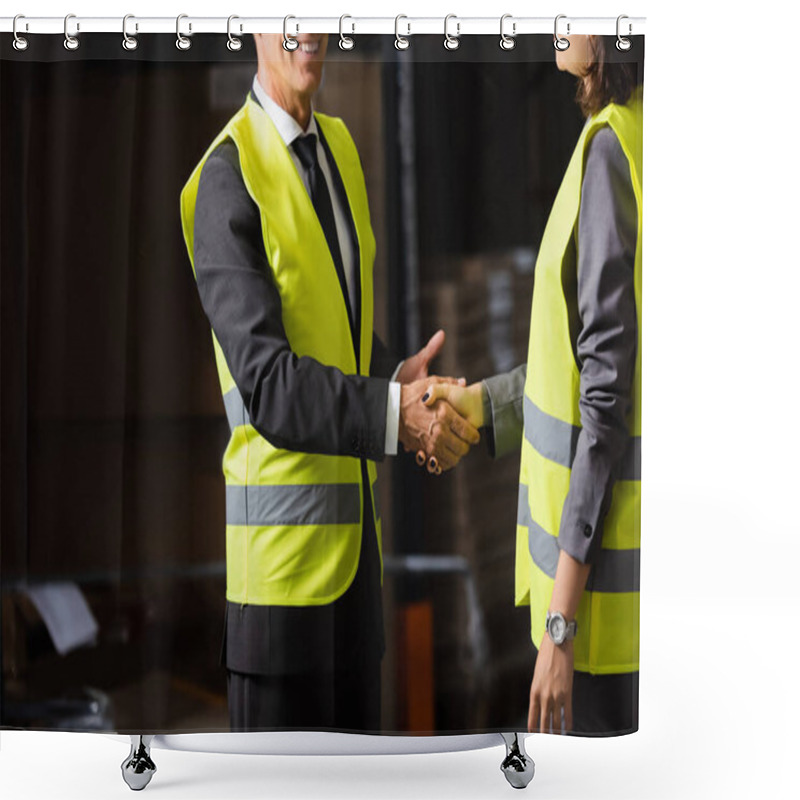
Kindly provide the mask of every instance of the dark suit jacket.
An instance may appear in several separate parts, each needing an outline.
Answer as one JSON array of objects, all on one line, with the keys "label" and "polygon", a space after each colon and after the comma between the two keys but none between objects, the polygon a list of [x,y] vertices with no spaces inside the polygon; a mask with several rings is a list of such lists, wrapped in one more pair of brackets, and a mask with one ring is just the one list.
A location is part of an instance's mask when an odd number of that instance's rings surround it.
[{"label": "dark suit jacket", "polygon": [[[341,598],[328,606],[294,607],[228,605],[221,660],[233,671],[266,674],[285,674],[347,667],[353,660],[380,657],[384,651],[379,563],[365,459],[380,460],[384,457],[388,379],[397,363],[374,333],[370,377],[348,375],[308,357],[298,358],[292,351],[283,328],[280,295],[273,280],[263,242],[259,210],[244,186],[236,145],[230,140],[221,143],[203,165],[198,190],[195,215],[194,262],[200,299],[257,431],[274,445],[292,450],[353,456],[361,458],[365,502],[360,565],[354,582]],[[348,215],[349,206],[335,161],[327,150],[334,186]],[[359,251],[351,219],[349,224],[355,252]],[[360,301],[355,313],[360,321]]]}]

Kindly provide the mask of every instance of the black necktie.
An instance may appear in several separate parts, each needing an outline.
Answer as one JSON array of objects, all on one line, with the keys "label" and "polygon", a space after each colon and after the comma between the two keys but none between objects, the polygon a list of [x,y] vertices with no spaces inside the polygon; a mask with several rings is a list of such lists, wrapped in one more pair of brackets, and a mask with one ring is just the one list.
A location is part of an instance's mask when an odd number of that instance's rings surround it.
[{"label": "black necktie", "polygon": [[317,158],[317,136],[312,133],[297,138],[291,143],[304,169],[309,173],[310,192],[312,203],[322,228],[339,278],[347,309],[348,317],[352,327],[353,316],[350,304],[349,292],[337,233],[334,213],[328,185]]}]

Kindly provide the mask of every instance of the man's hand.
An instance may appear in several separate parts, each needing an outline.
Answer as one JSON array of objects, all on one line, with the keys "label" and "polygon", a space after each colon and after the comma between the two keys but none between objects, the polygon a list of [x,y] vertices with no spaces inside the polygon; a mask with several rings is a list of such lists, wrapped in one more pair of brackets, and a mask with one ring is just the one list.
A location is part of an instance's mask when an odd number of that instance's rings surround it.
[{"label": "man's hand", "polygon": [[396,379],[400,384],[409,384],[422,379],[428,377],[430,363],[442,350],[445,340],[445,334],[443,330],[439,330],[433,335],[425,346],[416,354],[406,359],[397,374]]},{"label": "man's hand", "polygon": [[426,457],[429,471],[434,472],[437,465],[443,470],[453,468],[469,450],[469,446],[477,444],[481,439],[477,429],[453,410],[451,406],[444,402],[440,402],[431,409],[422,403],[422,396],[429,390],[432,378],[426,378],[401,386],[401,402],[399,426],[399,440],[407,450],[418,450]]},{"label": "man's hand", "polygon": [[528,723],[528,732],[547,732],[562,733],[562,710],[563,708],[565,730],[572,730],[572,692],[574,668],[573,641],[568,641],[559,646],[555,645],[546,632],[536,662],[530,691]]},{"label": "man's hand", "polygon": [[476,428],[480,428],[485,424],[484,415],[483,394],[484,388],[482,382],[476,382],[467,387],[462,384],[440,383],[429,386],[428,390],[423,397],[423,403],[429,407],[433,407],[440,401],[444,401],[450,404],[456,411]]}]

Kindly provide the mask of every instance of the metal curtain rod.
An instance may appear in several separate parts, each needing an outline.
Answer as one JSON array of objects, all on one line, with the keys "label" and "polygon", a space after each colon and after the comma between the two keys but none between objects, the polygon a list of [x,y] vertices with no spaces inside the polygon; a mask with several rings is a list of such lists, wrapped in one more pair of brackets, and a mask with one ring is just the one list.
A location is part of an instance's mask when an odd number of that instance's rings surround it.
[{"label": "metal curtain rod", "polygon": [[[420,34],[443,34],[446,28],[457,35],[498,34],[501,17],[460,17],[452,14],[446,24],[444,17],[352,17],[346,15],[344,22],[338,17],[290,17],[289,35],[304,33],[340,33],[343,25],[346,34],[382,34],[393,35],[398,31],[405,36]],[[561,35],[578,34],[617,35],[617,17],[572,17],[560,15],[558,26]],[[73,35],[91,33],[123,33],[123,17],[88,17],[69,14],[69,32]],[[518,17],[504,15],[505,30],[515,35],[536,34],[554,34],[554,17]],[[258,33],[284,33],[285,17],[234,17],[233,31],[236,35]],[[17,18],[16,30],[18,34],[65,34],[65,17],[27,17],[21,14]],[[139,17],[128,15],[125,30],[132,35],[176,32],[176,17]],[[186,35],[212,33],[224,34],[229,32],[229,17],[181,16],[180,29]],[[625,36],[644,34],[646,18],[642,17],[625,17]],[[14,16],[0,17],[0,32],[11,33],[14,29]]]}]

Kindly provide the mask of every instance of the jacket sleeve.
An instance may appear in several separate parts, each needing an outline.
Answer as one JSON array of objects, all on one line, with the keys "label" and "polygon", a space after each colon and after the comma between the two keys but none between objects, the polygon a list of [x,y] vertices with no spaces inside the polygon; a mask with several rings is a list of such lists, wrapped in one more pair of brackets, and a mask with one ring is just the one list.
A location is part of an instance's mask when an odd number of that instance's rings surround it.
[{"label": "jacket sleeve", "polygon": [[617,472],[629,440],[627,417],[631,404],[631,389],[637,349],[637,322],[634,275],[638,215],[628,162],[613,129],[606,127],[599,130],[590,144],[585,166],[578,226],[578,310],[580,322],[576,350],[580,371],[580,401],[581,427],[559,531],[559,546],[582,563],[591,563],[600,547],[604,517],[607,513]]},{"label": "jacket sleeve", "polygon": [[523,430],[523,400],[527,369],[527,364],[522,364],[508,372],[496,375],[484,380],[484,416],[488,447],[491,455],[496,458],[520,449]]},{"label": "jacket sleeve", "polygon": [[370,375],[388,379],[392,377],[400,361],[393,357],[390,352],[377,333],[373,332],[372,351],[370,370]]},{"label": "jacket sleeve", "polygon": [[235,144],[226,140],[214,151],[203,166],[197,194],[194,229],[194,263],[201,302],[256,430],[276,447],[299,451],[383,459],[388,385],[386,379],[349,375],[309,357],[298,357],[291,349],[283,326],[280,294],[274,282],[264,247],[259,210],[245,188]]}]

